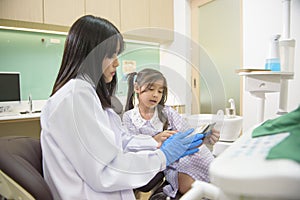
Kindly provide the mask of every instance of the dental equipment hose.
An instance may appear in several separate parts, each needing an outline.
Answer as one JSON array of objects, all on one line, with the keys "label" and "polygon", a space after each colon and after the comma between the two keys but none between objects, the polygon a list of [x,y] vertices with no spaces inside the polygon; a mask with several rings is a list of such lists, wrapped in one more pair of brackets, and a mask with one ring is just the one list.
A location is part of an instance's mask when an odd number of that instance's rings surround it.
[{"label": "dental equipment hose", "polygon": [[220,195],[220,189],[212,184],[201,181],[196,180],[192,185],[192,188],[179,199],[182,200],[199,200],[203,198],[204,197],[212,200],[216,200],[219,199]]}]

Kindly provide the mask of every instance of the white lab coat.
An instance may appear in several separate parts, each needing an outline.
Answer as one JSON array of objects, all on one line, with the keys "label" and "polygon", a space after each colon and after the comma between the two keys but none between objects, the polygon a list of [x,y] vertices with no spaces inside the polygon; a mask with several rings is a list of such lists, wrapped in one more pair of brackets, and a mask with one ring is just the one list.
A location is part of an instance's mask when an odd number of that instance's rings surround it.
[{"label": "white lab coat", "polygon": [[[145,148],[154,147],[158,144],[150,136],[126,137],[126,130],[122,125],[119,116],[111,109],[103,110],[100,102],[92,85],[85,80],[77,79],[73,79],[66,84],[49,99],[43,109],[41,115],[41,141],[43,156],[44,177],[54,195],[54,199],[72,200],[77,199],[116,200],[135,199],[132,189],[145,185],[149,181],[154,177],[156,173],[166,168],[166,159],[161,150],[157,149],[151,151],[147,150],[132,152],[132,149],[148,144]],[[131,152],[123,152],[128,146]]]}]

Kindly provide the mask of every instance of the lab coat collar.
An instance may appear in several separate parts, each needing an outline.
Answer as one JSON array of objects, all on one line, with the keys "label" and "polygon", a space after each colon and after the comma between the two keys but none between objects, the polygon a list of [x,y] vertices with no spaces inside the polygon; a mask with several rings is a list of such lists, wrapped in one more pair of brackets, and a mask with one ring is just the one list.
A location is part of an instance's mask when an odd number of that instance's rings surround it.
[{"label": "lab coat collar", "polygon": [[158,112],[156,107],[154,113],[154,114],[152,118],[150,120],[146,120],[143,118],[142,117],[139,111],[138,104],[137,106],[133,108],[132,112],[132,116],[131,116],[133,124],[138,128],[140,128],[144,126],[147,122],[153,127],[157,130],[158,130],[162,129],[162,125],[163,125],[161,121],[160,121],[158,117]]},{"label": "lab coat collar", "polygon": [[79,74],[77,78],[83,80],[84,80],[91,84],[93,88],[97,89],[96,88],[95,84],[90,77],[86,74],[80,74],[80,76]]}]

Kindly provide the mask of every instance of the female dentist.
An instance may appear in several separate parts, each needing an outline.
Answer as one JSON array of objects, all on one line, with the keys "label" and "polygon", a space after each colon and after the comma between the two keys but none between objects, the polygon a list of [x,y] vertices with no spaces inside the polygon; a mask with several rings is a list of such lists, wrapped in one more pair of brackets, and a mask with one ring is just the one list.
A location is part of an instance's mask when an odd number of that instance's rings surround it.
[{"label": "female dentist", "polygon": [[117,84],[116,69],[119,65],[117,55],[123,51],[123,39],[116,27],[107,20],[89,15],[80,18],[72,25],[66,39],[62,62],[52,93],[41,113],[41,141],[43,156],[43,163],[44,177],[53,194],[54,199],[72,199],[131,200],[135,199],[132,189],[142,186],[149,182],[155,175],[180,158],[198,151],[198,147],[202,142],[203,135],[188,136],[193,130],[175,134],[165,141],[161,147],[150,150],[140,149],[135,152],[126,152],[126,146],[136,144],[140,146],[147,144],[151,146],[155,143],[151,136],[142,136],[128,137],[125,129],[122,125],[120,118],[113,110],[112,99]]}]

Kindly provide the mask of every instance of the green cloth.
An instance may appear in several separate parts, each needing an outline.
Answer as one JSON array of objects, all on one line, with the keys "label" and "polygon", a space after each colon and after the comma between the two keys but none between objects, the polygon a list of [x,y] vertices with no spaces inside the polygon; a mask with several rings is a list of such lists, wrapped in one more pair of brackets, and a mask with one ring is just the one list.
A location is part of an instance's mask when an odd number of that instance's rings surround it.
[{"label": "green cloth", "polygon": [[274,119],[268,120],[258,127],[254,129],[252,133],[252,137],[256,137],[269,135],[287,132],[291,134],[278,144],[271,148],[266,158],[267,159],[290,159],[296,161],[300,163],[300,105],[297,109],[291,112]]}]

